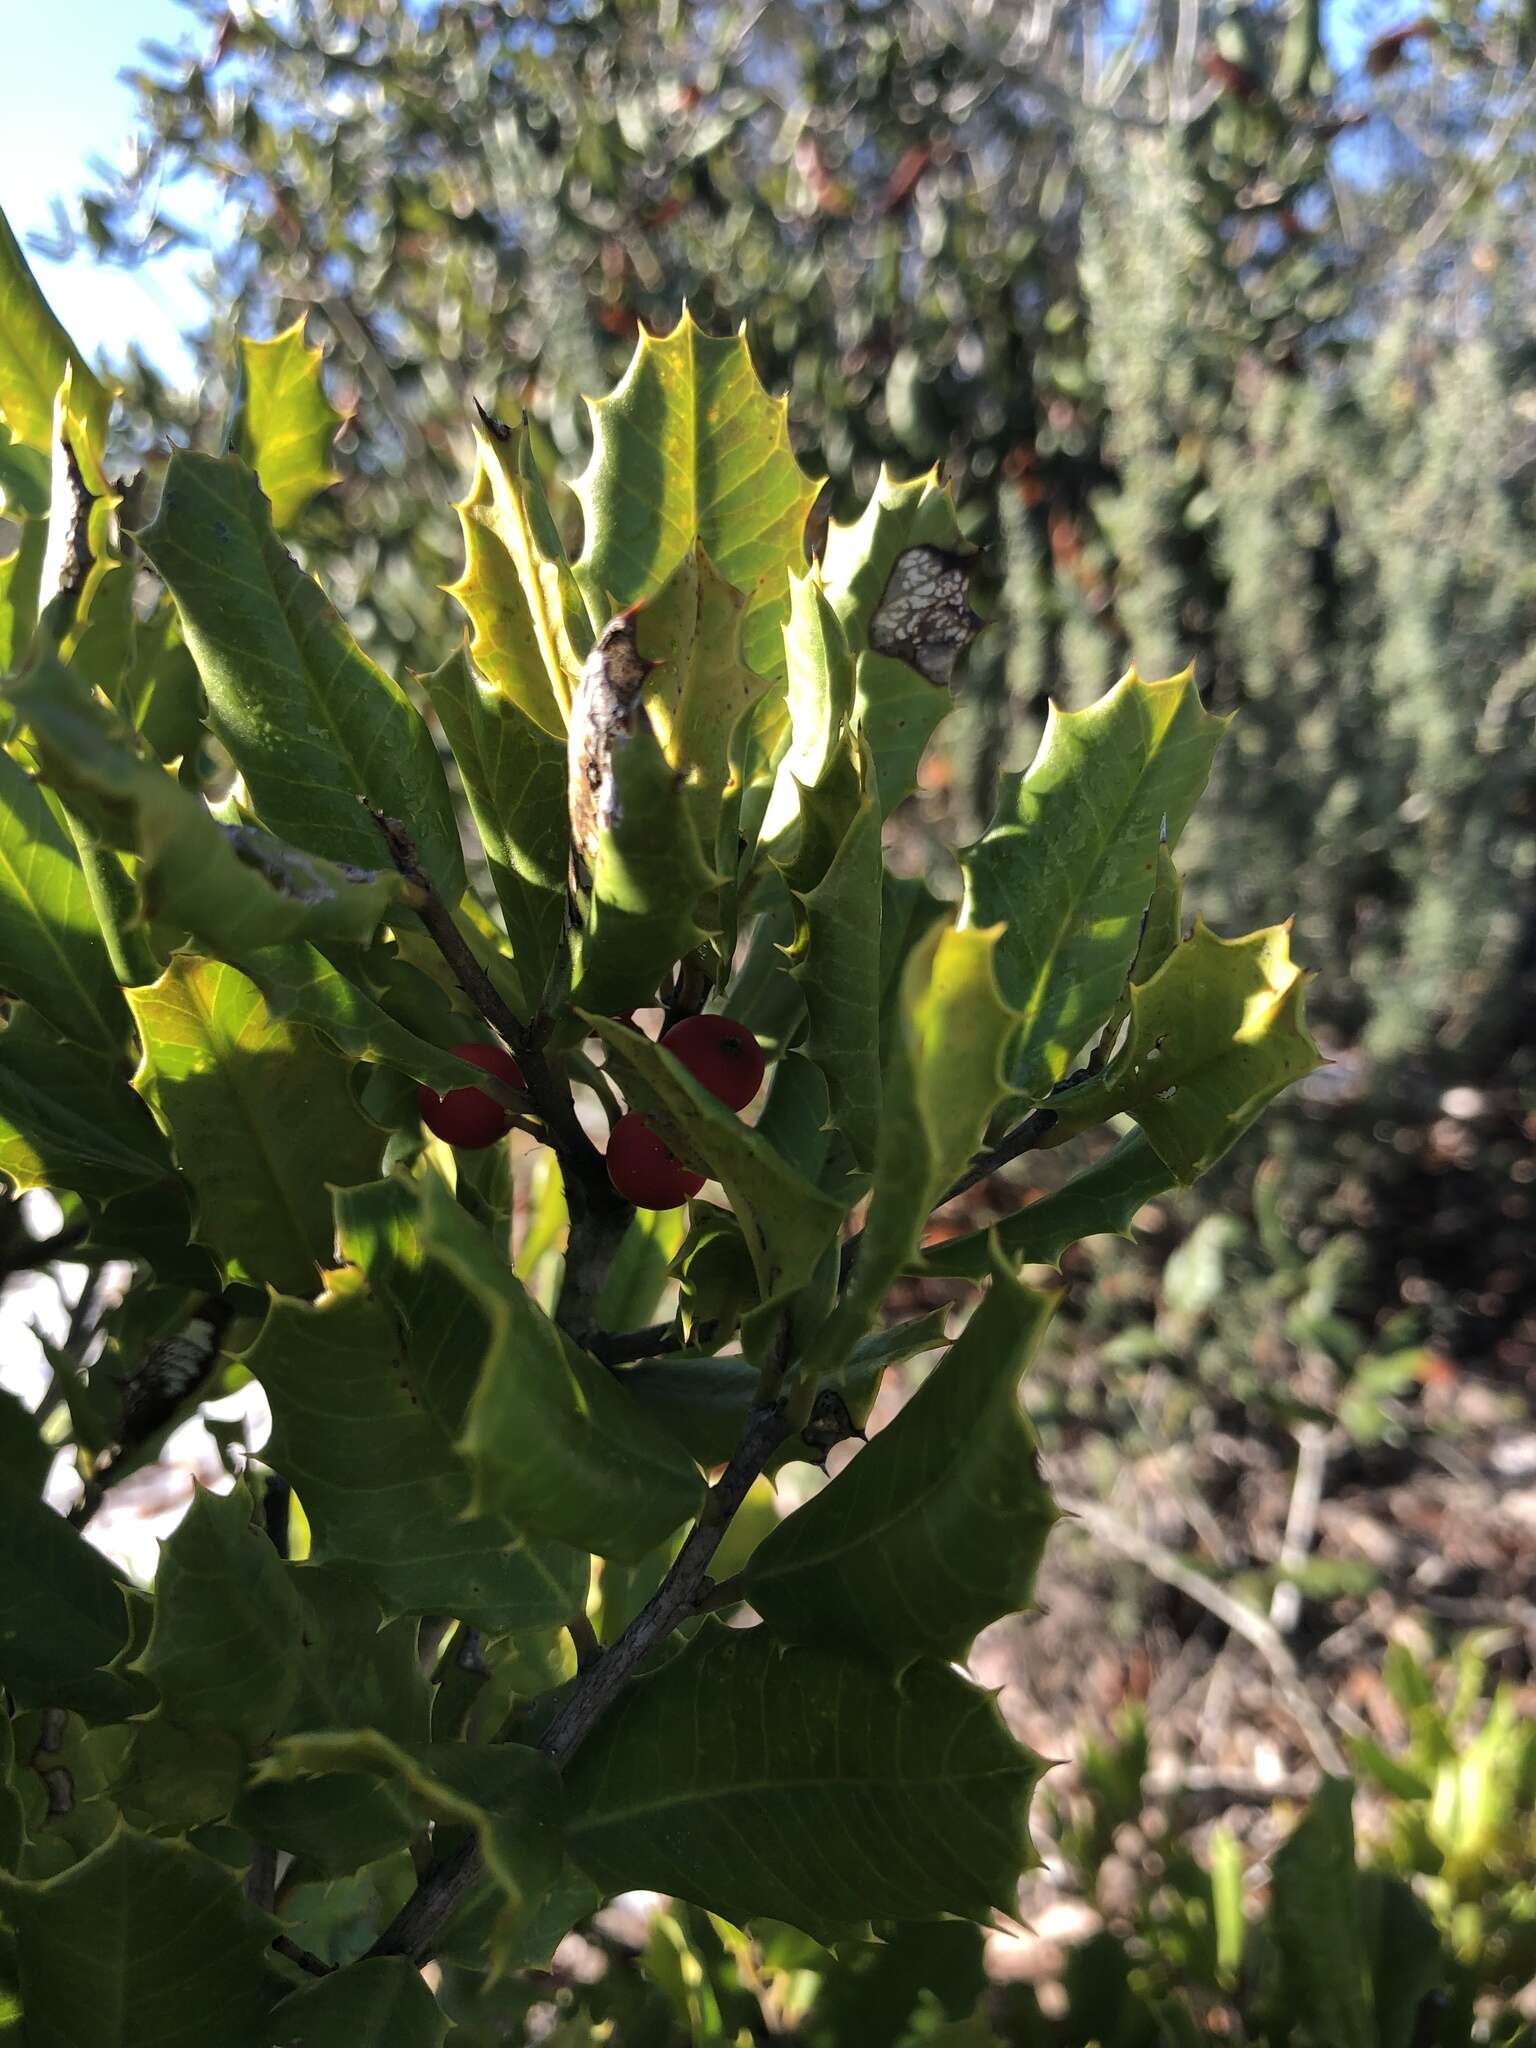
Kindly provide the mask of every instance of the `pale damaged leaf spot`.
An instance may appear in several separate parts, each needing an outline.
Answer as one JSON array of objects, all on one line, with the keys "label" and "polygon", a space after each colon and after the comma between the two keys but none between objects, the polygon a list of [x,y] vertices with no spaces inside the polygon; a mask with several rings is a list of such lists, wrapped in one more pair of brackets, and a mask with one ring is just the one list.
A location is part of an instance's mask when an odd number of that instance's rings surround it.
[{"label": "pale damaged leaf spot", "polygon": [[639,654],[633,610],[613,617],[599,636],[583,667],[571,710],[567,754],[571,848],[569,882],[572,917],[579,924],[578,906],[591,889],[591,870],[602,834],[615,823],[616,790],[611,766],[615,742],[632,732],[644,683],[654,664]]},{"label": "pale damaged leaf spot", "polygon": [[918,544],[898,555],[870,625],[869,640],[872,650],[907,663],[937,687],[949,687],[956,662],[982,625],[968,604],[972,560],[928,544]]}]

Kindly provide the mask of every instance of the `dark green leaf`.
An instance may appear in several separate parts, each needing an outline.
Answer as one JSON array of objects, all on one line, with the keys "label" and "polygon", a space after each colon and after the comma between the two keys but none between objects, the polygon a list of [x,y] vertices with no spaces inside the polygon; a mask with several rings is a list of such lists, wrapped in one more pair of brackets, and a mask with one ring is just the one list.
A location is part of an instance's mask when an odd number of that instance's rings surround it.
[{"label": "dark green leaf", "polygon": [[272,1925],[244,1901],[236,1876],[217,1862],[182,1843],[156,1840],[120,1828],[100,1847],[54,1878],[30,1884],[0,1874],[0,1900],[16,1933],[28,2048],[198,2048],[217,2041],[232,2048],[251,2039],[277,1988],[264,1960]]},{"label": "dark green leaf", "polygon": [[294,844],[328,859],[372,869],[379,863],[381,840],[359,797],[408,825],[429,874],[450,904],[459,901],[464,881],[458,834],[445,776],[430,731],[401,688],[360,652],[316,584],[299,570],[275,536],[257,478],[237,459],[182,453],[171,458],[158,517],[139,539],[173,595],[206,691],[211,725],[236,762],[261,822]]},{"label": "dark green leaf", "polygon": [[531,1542],[499,1519],[466,1516],[470,1482],[442,1427],[411,1391],[399,1357],[395,1328],[382,1308],[342,1278],[317,1304],[276,1300],[257,1340],[243,1361],[265,1388],[273,1408],[273,1435],[264,1457],[294,1485],[311,1523],[314,1560],[348,1565],[371,1586],[389,1613],[448,1613],[487,1630],[529,1629],[560,1624],[580,1608],[587,1587],[587,1559],[561,1545]]},{"label": "dark green leaf", "polygon": [[1361,1922],[1351,1808],[1353,1788],[1347,1779],[1325,1778],[1301,1822],[1273,1857],[1272,1903],[1268,1925],[1278,1954],[1280,1999],[1287,2016],[1328,2048],[1376,2048],[1368,1963]]},{"label": "dark green leaf", "polygon": [[63,1040],[32,1009],[22,1006],[0,1036],[0,1169],[20,1188],[46,1187],[69,1190],[100,1201],[164,1181],[172,1169],[169,1153],[152,1117],[129,1085],[120,1064]]},{"label": "dark green leaf", "polygon": [[6,1563],[0,1582],[0,1679],[22,1705],[66,1707],[92,1718],[120,1718],[146,1701],[143,1687],[105,1669],[129,1644],[130,1625],[124,1590],[103,1557],[56,1512],[6,1479],[0,1483],[0,1552]]},{"label": "dark green leaf", "polygon": [[250,1497],[241,1488],[224,1498],[199,1488],[184,1519],[161,1549],[153,1623],[147,1646],[135,1665],[158,1689],[165,1713],[182,1727],[223,1730],[255,1748],[281,1726],[297,1691],[302,1607],[267,1536],[252,1526]]},{"label": "dark green leaf", "polygon": [[414,1965],[402,1957],[384,1957],[353,1963],[321,1981],[286,1998],[271,2014],[262,2048],[441,2048],[449,2023]]},{"label": "dark green leaf", "polygon": [[426,1249],[467,1289],[485,1317],[490,1333],[459,1447],[474,1475],[473,1505],[528,1531],[624,1561],[640,1559],[694,1513],[701,1497],[701,1477],[686,1453],[632,1402],[612,1376],[566,1338],[537,1307],[486,1237],[438,1182],[428,1182],[423,1190],[421,1236]]},{"label": "dark green leaf", "polygon": [[1030,1204],[986,1230],[977,1231],[925,1247],[913,1268],[918,1271],[981,1278],[988,1269],[988,1240],[992,1236],[1015,1263],[1054,1264],[1067,1246],[1096,1235],[1129,1235],[1133,1218],[1144,1205],[1177,1186],[1177,1178],[1139,1130],[1120,1140],[1106,1155],[1054,1192]]},{"label": "dark green leaf", "polygon": [[994,1260],[990,1287],[959,1340],[902,1410],[827,1488],[782,1521],[747,1566],[745,1595],[778,1635],[859,1654],[900,1669],[919,1656],[957,1661],[983,1626],[1026,1605],[1056,1509],[1040,1474],[1034,1439],[1018,1403],[1018,1382],[1060,1298],[1021,1287],[1000,1257]]},{"label": "dark green leaf", "polygon": [[920,1663],[899,1684],[860,1660],[778,1643],[765,1628],[730,1632],[711,1621],[677,1656],[622,1696],[566,1770],[569,1850],[607,1893],[649,1887],[697,1902],[738,1922],[766,1913],[824,1939],[855,1932],[873,1918],[923,1919],[1014,1910],[1016,1881],[1028,1855],[1026,1817],[1040,1763],[1009,1736],[992,1700],[945,1667]]}]

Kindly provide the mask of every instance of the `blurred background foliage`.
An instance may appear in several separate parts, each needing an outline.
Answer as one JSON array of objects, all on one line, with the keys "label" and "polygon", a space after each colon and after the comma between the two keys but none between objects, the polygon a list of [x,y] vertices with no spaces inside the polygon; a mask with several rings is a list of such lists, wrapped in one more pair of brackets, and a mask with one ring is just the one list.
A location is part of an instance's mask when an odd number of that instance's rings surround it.
[{"label": "blurred background foliage", "polygon": [[[189,390],[130,353],[125,463],[149,497],[168,441],[218,445],[235,405],[236,335],[307,319],[343,413],[342,482],[305,515],[299,550],[387,663],[427,670],[457,639],[455,498],[468,486],[470,400],[529,411],[552,479],[586,460],[585,394],[610,387],[642,326],[670,328],[683,300],[715,331],[742,324],[836,517],[893,469],[947,468],[998,619],[975,645],[919,794],[894,821],[904,864],[955,894],[949,847],[1038,740],[1048,701],[1087,702],[1131,662],[1155,676],[1194,662],[1208,704],[1240,715],[1184,851],[1188,906],[1228,931],[1293,912],[1327,1067],[1281,1102],[1221,1174],[1144,1216],[1138,1243],[1093,1245],[1031,1402],[1058,1471],[1092,1497],[1118,1497],[1257,1604],[1303,1662],[1415,1644],[1356,1728],[1351,1763],[1382,1799],[1372,1856],[1419,1880],[1468,2000],[1531,1975],[1531,1925],[1511,1887],[1532,1869],[1533,1754],[1514,1706],[1477,1709],[1496,1676],[1531,1693],[1530,1543],[1487,1548],[1502,1509],[1467,1478],[1503,1439],[1511,1475],[1536,1374],[1536,1280],[1529,1254],[1536,1176],[1536,546],[1536,317],[1532,301],[1536,9],[1531,0],[1143,0],[744,0],[730,5],[628,0],[190,0],[188,46],[147,51],[135,78],[144,128],[131,171],[84,197],[76,232],[102,260],[138,264],[189,240],[206,246],[208,311]],[[1174,1796],[1148,1821],[1141,1760],[1083,1749],[1052,1866],[1092,1893],[1115,1832],[1151,1827],[1052,2016],[1019,1993],[1003,2032],[1023,2042],[1182,2042],[1167,1973],[1199,1986],[1200,2029],[1299,2041],[1268,1963],[1249,1981],[1215,1843],[1191,1864]],[[762,1968],[805,2041],[838,2040],[845,1980],[791,1940],[765,1966],[697,1916],[644,1931],[642,1977],[610,1942],[604,1998],[636,1997],[621,2039],[732,2038],[746,1970]],[[954,1955],[892,1989],[892,2039],[969,2041],[979,1948],[954,1930]],[[1501,1616],[1509,1625],[1473,1666],[1436,1663],[1457,1629]],[[1475,1787],[1445,1777],[1484,1724],[1500,1761]],[[1148,1687],[1126,1654],[1122,1751]],[[1024,1181],[977,1197],[966,1221],[1029,1197]],[[1441,1517],[1416,1525],[1395,1506],[1410,1483]],[[1072,1698],[1056,1722],[1104,1725],[1110,1710]],[[1167,1618],[1144,1593],[1125,1640]],[[1173,1602],[1180,1642],[1210,1622]]]}]

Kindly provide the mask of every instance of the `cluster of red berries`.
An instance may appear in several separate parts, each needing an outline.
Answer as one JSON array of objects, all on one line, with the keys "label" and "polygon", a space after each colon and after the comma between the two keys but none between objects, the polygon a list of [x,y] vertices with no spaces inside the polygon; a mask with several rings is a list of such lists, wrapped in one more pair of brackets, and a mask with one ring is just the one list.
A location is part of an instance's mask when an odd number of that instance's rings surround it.
[{"label": "cluster of red berries", "polygon": [[[697,1081],[729,1109],[740,1112],[755,1097],[765,1074],[765,1058],[757,1039],[746,1026],[724,1015],[702,1014],[683,1019],[664,1034],[660,1042]],[[607,1152],[608,1175],[616,1191],[637,1207],[655,1210],[673,1209],[699,1192],[706,1179],[677,1159],[641,1113],[630,1110],[613,1125]]]},{"label": "cluster of red berries", "polygon": [[[733,1111],[743,1110],[761,1087],[766,1061],[757,1039],[746,1026],[727,1016],[708,1014],[684,1018],[663,1035],[661,1042],[702,1086]],[[678,1161],[640,1112],[628,1111],[617,1120],[610,1135],[606,1162],[615,1191],[637,1207],[664,1211],[678,1206],[701,1190],[705,1178]],[[417,1095],[423,1123],[437,1136],[460,1149],[482,1149],[499,1141],[513,1127],[514,1111],[485,1091],[471,1085],[440,1094],[422,1084]],[[515,1058],[502,1047],[472,1041],[454,1046],[452,1051],[512,1090],[522,1091],[525,1079]]]}]

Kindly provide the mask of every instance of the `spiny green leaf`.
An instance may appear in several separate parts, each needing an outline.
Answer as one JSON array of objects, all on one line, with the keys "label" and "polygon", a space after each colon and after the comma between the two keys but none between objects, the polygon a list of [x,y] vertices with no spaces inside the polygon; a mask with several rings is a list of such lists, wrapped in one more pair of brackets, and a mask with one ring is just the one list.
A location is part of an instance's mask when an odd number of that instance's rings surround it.
[{"label": "spiny green leaf", "polygon": [[104,450],[109,394],[89,368],[47,304],[5,216],[0,211],[0,417],[15,440],[46,454],[51,450],[56,396],[68,372],[71,386],[71,407],[87,430],[85,451],[98,467]]},{"label": "spiny green leaf", "polygon": [[198,1488],[188,1512],[161,1550],[150,1639],[135,1666],[157,1687],[166,1715],[184,1727],[223,1730],[255,1748],[281,1725],[298,1688],[298,1641],[303,1610],[271,1542],[251,1525],[251,1501],[242,1488],[224,1498]]},{"label": "spiny green leaf", "polygon": [[148,617],[137,622],[130,666],[105,691],[128,723],[161,762],[175,762],[193,753],[202,739],[203,691],[196,664],[184,641],[175,607],[162,591]]},{"label": "spiny green leaf", "polygon": [[465,569],[449,592],[462,606],[472,625],[471,653],[478,669],[502,696],[544,733],[563,739],[576,682],[593,640],[591,623],[544,496],[525,423],[512,427],[483,415],[475,425],[476,473],[468,495],[457,507],[465,544]]},{"label": "spiny green leaf", "polygon": [[927,1217],[943,1189],[967,1161],[983,1135],[988,1116],[1005,1089],[1001,1061],[1016,1021],[999,992],[993,963],[1000,933],[933,926],[911,947],[903,968],[899,1011],[891,1026],[882,1082],[882,1114],[871,1201],[853,1273],[832,1315],[812,1342],[803,1369],[808,1377],[836,1371],[874,1321],[884,1296],[917,1247]]},{"label": "spiny green leaf", "polygon": [[171,1157],[152,1117],[127,1082],[121,1064],[59,1038],[50,1025],[28,1006],[19,1006],[0,1036],[0,1168],[19,1189],[42,1188],[67,1189],[99,1202],[128,1191],[138,1194],[171,1174]]},{"label": "spiny green leaf", "polygon": [[[419,1622],[413,1614],[382,1625],[378,1600],[357,1572],[309,1563],[288,1569],[288,1580],[304,1617],[293,1655],[297,1668],[297,1692],[279,1733],[285,1737],[369,1728],[402,1743],[425,1741],[429,1731],[432,1692],[418,1658]],[[406,1847],[418,1822],[389,1788],[356,1777],[330,1777],[304,1786],[265,1782],[247,1785],[230,1818],[255,1840],[299,1857],[328,1875],[346,1875]]]},{"label": "spiny green leaf", "polygon": [[933,733],[954,707],[948,691],[928,681],[908,664],[871,651],[857,657],[854,725],[871,753],[881,816],[886,816],[917,787],[919,766]]},{"label": "spiny green leaf", "polygon": [[0,1479],[0,1547],[7,1565],[0,1583],[0,1680],[21,1705],[66,1707],[93,1718],[120,1719],[150,1701],[143,1686],[107,1669],[129,1644],[130,1620],[123,1589],[104,1558],[43,1501]]},{"label": "spiny green leaf", "polygon": [[[740,1442],[745,1424],[758,1396],[759,1373],[746,1358],[684,1352],[617,1369],[624,1388],[705,1467],[725,1464]],[[867,1408],[887,1366],[944,1345],[946,1311],[941,1310],[876,1332],[855,1347],[843,1376],[849,1405]],[[791,1438],[770,1466],[816,1455],[797,1438]]]},{"label": "spiny green leaf", "polygon": [[27,1000],[66,1037],[108,1055],[119,1055],[127,1043],[128,1017],[91,905],[88,888],[71,841],[35,784],[8,754],[0,753],[0,981],[9,992]]},{"label": "spiny green leaf", "polygon": [[235,1873],[184,1843],[151,1839],[120,1827],[107,1841],[57,1876],[32,1884],[0,1874],[0,1903],[16,1932],[27,2048],[207,2048],[208,2042],[247,2042],[272,2002],[277,1985],[264,1960],[272,1924],[245,1902]]},{"label": "spiny green leaf", "polygon": [[[808,1018],[804,1051],[826,1077],[831,1121],[842,1132],[859,1167],[872,1167],[880,1122],[879,1014],[880,996],[880,919],[883,867],[879,809],[872,789],[873,763],[863,755],[860,804],[831,858],[813,880],[804,876],[803,861],[811,835],[802,823],[800,855],[787,876],[798,911],[792,970],[804,996]],[[817,792],[801,791],[802,819],[815,809]]]},{"label": "spiny green leaf", "polygon": [[1103,1157],[1061,1187],[990,1227],[926,1246],[910,1268],[918,1272],[984,1278],[989,1266],[989,1242],[993,1237],[1015,1264],[1055,1264],[1067,1246],[1097,1235],[1129,1236],[1133,1217],[1146,1204],[1177,1185],[1177,1176],[1139,1131],[1128,1135]]},{"label": "spiny green leaf", "polygon": [[591,407],[594,442],[591,462],[576,486],[586,521],[586,546],[575,570],[595,617],[629,606],[658,591],[687,552],[699,542],[722,577],[747,597],[741,648],[751,670],[773,678],[783,673],[780,631],[788,600],[787,574],[804,568],[804,528],[819,485],[799,471],[787,432],[787,401],[771,399],[756,376],[744,334],[718,339],[702,334],[687,311],[666,337],[643,333],[618,389]]},{"label": "spiny green leaf", "polygon": [[521,1529],[569,1542],[622,1562],[643,1556],[693,1514],[702,1495],[700,1476],[685,1452],[634,1405],[611,1375],[566,1339],[536,1306],[487,1238],[437,1181],[422,1189],[422,1243],[469,1291],[489,1325],[489,1338],[459,1447],[474,1476],[473,1506],[503,1515]]},{"label": "spiny green leaf", "polygon": [[450,2023],[414,1964],[399,1956],[365,1959],[348,1965],[324,1979],[288,1996],[274,2009],[261,2038],[262,2048],[441,2048]]},{"label": "spiny green leaf", "polygon": [[309,1029],[273,1017],[253,982],[232,967],[181,952],[153,986],[128,991],[143,1050],[135,1085],[154,1111],[197,1198],[196,1237],[217,1255],[231,1276],[270,1284],[293,1294],[312,1294],[331,1253],[330,1184],[352,1184],[376,1173],[380,1140],[354,1107],[345,1066]]},{"label": "spiny green leaf", "polygon": [[346,1259],[366,1276],[371,1292],[394,1318],[406,1384],[448,1440],[459,1437],[479,1379],[490,1332],[486,1316],[474,1296],[431,1254],[424,1228],[419,1187],[399,1175],[334,1192],[338,1244]]},{"label": "spiny green leaf", "polygon": [[950,488],[942,483],[937,469],[907,481],[895,480],[883,466],[874,492],[854,522],[830,522],[820,570],[828,598],[856,653],[868,649],[870,624],[885,592],[898,557],[908,548],[925,544],[948,554],[972,552],[960,529]]},{"label": "spiny green leaf", "polygon": [[321,372],[323,350],[305,346],[303,316],[290,327],[265,342],[244,337],[239,342],[244,380],[235,442],[239,453],[256,473],[271,507],[273,524],[280,531],[287,530],[314,495],[340,479],[330,462],[333,440],[344,419],[326,397]]},{"label": "spiny green leaf", "polygon": [[842,1210],[784,1162],[769,1143],[722,1106],[673,1056],[639,1033],[604,1017],[584,1014],[584,1019],[603,1039],[612,1066],[632,1107],[646,1110],[668,1141],[696,1160],[725,1189],[751,1252],[764,1302],[805,1284],[836,1232]]},{"label": "spiny green leaf", "polygon": [[800,815],[800,790],[820,786],[846,746],[846,732],[854,711],[854,667],[843,627],[827,596],[817,568],[801,576],[790,576],[788,618],[784,629],[785,703],[789,725],[788,742],[779,760],[772,795],[762,827],[763,839],[772,844],[793,833]]},{"label": "spiny green leaf", "polygon": [[906,1406],[825,1490],[780,1522],[747,1565],[745,1596],[780,1637],[860,1654],[900,1669],[919,1656],[957,1661],[982,1627],[1026,1605],[1055,1510],[1039,1471],[1033,1435],[1018,1405],[1018,1382],[1060,1298],[1021,1287],[997,1256],[988,1290],[960,1338]]},{"label": "spiny green leaf", "polygon": [[531,1542],[498,1518],[468,1517],[469,1479],[445,1432],[408,1385],[390,1317],[345,1274],[314,1304],[278,1299],[243,1362],[266,1389],[273,1409],[273,1436],[264,1456],[294,1486],[311,1524],[314,1560],[349,1566],[372,1587],[389,1613],[449,1613],[479,1628],[500,1631],[556,1626],[580,1608],[588,1578],[587,1559],[564,1546]]},{"label": "spiny green leaf", "polygon": [[186,930],[220,956],[236,960],[249,948],[276,945],[297,937],[367,941],[403,891],[396,872],[349,872],[247,825],[221,826],[194,792],[141,752],[123,722],[62,664],[49,658],[10,693],[36,747],[43,775],[106,844],[136,855],[144,915]]},{"label": "spiny green leaf", "polygon": [[394,1783],[413,1808],[439,1824],[467,1825],[476,1829],[488,1873],[514,1912],[551,1885],[560,1866],[561,1785],[553,1764],[535,1749],[516,1744],[423,1743],[406,1747],[369,1728],[348,1733],[299,1735],[281,1741],[256,1773],[258,1784],[334,1774],[363,1773]]},{"label": "spiny green leaf", "polygon": [[1182,879],[1166,846],[1160,844],[1153,892],[1145,913],[1137,947],[1122,996],[1107,1020],[1102,1035],[1105,1046],[1114,1047],[1130,1014],[1131,988],[1147,981],[1182,943]]},{"label": "spiny green leaf", "polygon": [[454,754],[502,911],[523,997],[522,1014],[533,1015],[539,1007],[564,937],[569,826],[566,798],[566,748],[522,712],[512,697],[484,688],[461,651],[423,682]]},{"label": "spiny green leaf", "polygon": [[595,857],[589,857],[590,889],[582,928],[573,935],[574,1003],[616,1013],[650,1002],[666,969],[698,946],[704,935],[701,921],[717,881],[701,851],[685,787],[667,761],[642,707],[622,730],[614,731],[597,812],[598,836]]},{"label": "spiny green leaf", "polygon": [[456,904],[465,887],[457,827],[443,769],[427,726],[402,689],[359,650],[316,583],[301,572],[276,537],[257,478],[238,460],[180,452],[170,460],[158,517],[139,540],[174,598],[207,694],[210,724],[240,769],[257,815],[273,832],[324,858],[372,869],[379,863],[381,840],[359,797],[408,825],[427,871],[446,900]]},{"label": "spiny green leaf", "polygon": [[648,1887],[699,1903],[739,1923],[761,1914],[783,1919],[822,1940],[855,1933],[873,1918],[920,1920],[951,1914],[979,1918],[1014,1907],[1016,1882],[1028,1854],[1025,1816],[1041,1765],[1009,1736],[991,1699],[942,1665],[918,1664],[898,1683],[871,1666],[827,1651],[782,1645],[764,1628],[733,1632],[708,1622],[683,1651],[620,1698],[566,1770],[570,1852],[608,1893]]},{"label": "spiny green leaf", "polygon": [[716,844],[722,806],[731,777],[732,735],[771,683],[744,665],[739,648],[745,605],[744,595],[721,577],[700,544],[685,552],[662,587],[638,607],[633,624],[641,657],[657,665],[645,684],[643,700],[664,755],[674,772],[687,778],[686,795],[702,848]]},{"label": "spiny green leaf", "polygon": [[1122,995],[1157,877],[1160,839],[1174,846],[1202,789],[1227,721],[1203,711],[1189,671],[1163,682],[1145,682],[1132,671],[1095,704],[1075,713],[1053,707],[1035,762],[1023,777],[1009,780],[994,826],[961,857],[966,877],[965,923],[1007,926],[998,954],[998,974],[1005,996],[1023,1014],[1014,1066],[1016,1085],[1032,1099],[1041,1099],[1108,1019]]},{"label": "spiny green leaf", "polygon": [[242,952],[237,963],[262,992],[270,1013],[309,1026],[349,1057],[387,1063],[442,1093],[472,1082],[475,1070],[439,1045],[410,1030],[314,946],[298,942]]},{"label": "spiny green leaf", "polygon": [[1060,1096],[1064,1133],[1124,1112],[1134,1116],[1161,1157],[1186,1185],[1222,1156],[1280,1090],[1318,1066],[1321,1060],[1303,1022],[1304,977],[1289,954],[1289,925],[1272,926],[1232,940],[1222,940],[1197,921],[1194,931],[1147,981],[1130,988],[1130,1024],[1125,1043],[1100,1076]]}]

